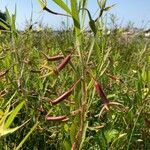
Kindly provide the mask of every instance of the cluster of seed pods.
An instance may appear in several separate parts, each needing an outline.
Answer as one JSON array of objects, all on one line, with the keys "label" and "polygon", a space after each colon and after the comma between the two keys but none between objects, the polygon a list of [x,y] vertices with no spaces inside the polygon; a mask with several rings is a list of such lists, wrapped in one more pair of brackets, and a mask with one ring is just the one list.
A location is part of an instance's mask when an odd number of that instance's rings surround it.
[{"label": "cluster of seed pods", "polygon": [[[67,64],[68,64],[71,59],[72,54],[68,54],[65,58],[63,55],[51,56],[53,57],[48,56],[44,53],[42,51],[42,53],[46,58],[49,61],[53,61],[62,60],[62,62],[54,69],[54,73],[58,74],[61,70],[63,70]],[[73,90],[74,90],[77,85],[81,80],[80,78],[79,80],[78,80],[65,92],[61,95],[55,99],[54,100],[50,100],[49,103],[53,105],[56,105],[63,101],[71,95]],[[94,80],[94,84],[96,91],[97,92],[99,96],[102,100],[103,105],[108,109],[109,101],[106,96],[102,87],[100,83],[92,76],[92,77]],[[67,119],[67,116],[65,115],[63,116],[51,117],[47,116],[46,119],[46,120],[53,121],[62,121]]]},{"label": "cluster of seed pods", "polygon": [[[55,61],[62,60],[60,64],[54,69],[54,73],[57,74],[59,74],[61,70],[63,70],[68,63],[70,62],[72,54],[68,54],[65,58],[63,55],[59,55],[53,56],[51,57],[42,52],[41,52],[47,60],[48,61]],[[52,100],[49,101],[50,104],[54,105],[58,104],[63,101],[71,95],[74,89],[81,80],[82,79],[80,79],[76,81],[68,90],[58,97],[56,99]],[[49,121],[65,121],[69,119],[67,115],[62,115],[64,116],[55,116],[57,117],[50,116],[46,116],[46,120]],[[73,113],[70,113],[70,115],[73,115]]]},{"label": "cluster of seed pods", "polygon": [[[46,55],[43,52],[43,54],[49,62],[50,61],[54,61],[63,59],[61,63],[55,68],[57,69],[54,69],[54,73],[57,74],[62,70],[64,69],[67,64],[68,64],[71,59],[71,56],[73,55],[70,54],[65,57],[61,55],[57,56],[50,57]],[[70,96],[77,85],[81,80],[81,78],[79,79],[65,92],[55,99],[54,100],[50,100],[49,103],[52,105],[56,105],[62,102],[63,101],[64,101]],[[94,85],[97,93],[102,100],[102,102],[106,109],[108,109],[109,101],[106,96],[101,85],[96,79],[92,77],[94,80]],[[64,122],[69,120],[69,116],[71,116],[75,116],[76,114],[80,113],[82,109],[82,105],[79,109],[74,111],[69,114],[71,115],[67,116],[68,115],[56,116],[47,116],[46,115],[45,120],[50,121],[57,121]],[[75,150],[75,142],[74,142],[71,149],[74,150]]]}]

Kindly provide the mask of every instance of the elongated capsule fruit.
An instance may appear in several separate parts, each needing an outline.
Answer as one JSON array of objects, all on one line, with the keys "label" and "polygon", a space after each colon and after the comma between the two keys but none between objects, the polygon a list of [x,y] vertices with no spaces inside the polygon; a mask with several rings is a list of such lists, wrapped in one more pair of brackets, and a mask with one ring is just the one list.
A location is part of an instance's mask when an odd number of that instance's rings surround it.
[{"label": "elongated capsule fruit", "polygon": [[67,119],[67,116],[65,115],[63,116],[56,116],[58,117],[47,116],[46,119],[48,121],[64,121],[62,120]]},{"label": "elongated capsule fruit", "polygon": [[55,70],[54,72],[58,73],[67,65],[71,58],[71,54],[70,54],[66,56]]},{"label": "elongated capsule fruit", "polygon": [[47,59],[50,61],[55,61],[63,59],[65,57],[62,55],[55,55],[57,56],[48,57]]},{"label": "elongated capsule fruit", "polygon": [[65,99],[70,96],[73,90],[80,81],[82,79],[80,79],[74,83],[69,89],[69,90],[64,93],[56,99],[49,102],[53,105],[55,105],[59,103]]},{"label": "elongated capsule fruit", "polygon": [[101,98],[104,105],[105,103],[106,105],[109,104],[109,100],[107,98],[100,84],[101,83],[98,83],[95,79],[95,87],[97,92]]},{"label": "elongated capsule fruit", "polygon": [[62,55],[51,56],[51,57],[46,55],[45,53],[41,52],[46,58],[48,61],[56,61],[60,60],[64,58],[64,56]]}]

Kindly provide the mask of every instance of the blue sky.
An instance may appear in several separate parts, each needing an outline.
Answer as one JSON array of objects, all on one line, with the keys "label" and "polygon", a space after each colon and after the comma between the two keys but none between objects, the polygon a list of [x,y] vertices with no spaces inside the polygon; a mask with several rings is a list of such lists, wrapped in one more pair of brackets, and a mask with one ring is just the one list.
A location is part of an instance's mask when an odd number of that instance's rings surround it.
[{"label": "blue sky", "polygon": [[[17,27],[21,29],[24,28],[26,20],[30,21],[29,20],[32,10],[33,12],[33,18],[34,18],[33,22],[36,21],[42,21],[45,25],[47,24],[52,27],[54,28],[58,28],[62,25],[61,24],[62,21],[66,21],[66,17],[55,16],[45,12],[41,11],[41,9],[37,2],[37,0],[0,0],[0,10],[4,12],[6,6],[12,14],[13,10],[14,12],[15,4],[17,4]],[[108,6],[109,4],[113,4],[115,3],[116,5],[109,13],[115,14],[119,20],[118,21],[119,24],[125,25],[130,21],[132,21],[136,27],[144,27],[145,24],[147,29],[148,28],[150,27],[150,0],[108,0]],[[96,2],[98,1],[96,0],[89,0],[88,9],[89,7],[90,12],[94,15],[98,7]],[[59,12],[63,12],[62,11],[57,5],[52,2],[52,0],[47,0],[49,1],[48,6],[51,9]]]}]

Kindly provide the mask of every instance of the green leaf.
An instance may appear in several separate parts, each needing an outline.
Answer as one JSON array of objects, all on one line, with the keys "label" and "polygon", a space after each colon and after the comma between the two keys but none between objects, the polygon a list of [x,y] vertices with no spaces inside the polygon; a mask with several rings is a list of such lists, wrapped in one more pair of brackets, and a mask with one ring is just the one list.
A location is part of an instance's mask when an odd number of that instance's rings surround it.
[{"label": "green leaf", "polygon": [[38,124],[38,123],[37,121],[33,127],[32,127],[28,133],[23,139],[20,143],[15,149],[15,150],[19,150],[23,145],[32,133],[36,128]]},{"label": "green leaf", "polygon": [[89,25],[91,29],[94,34],[95,36],[97,32],[97,31],[96,27],[95,22],[94,20],[90,20],[89,23]]},{"label": "green leaf", "polygon": [[70,131],[70,135],[71,143],[73,144],[76,136],[77,134],[77,130],[79,127],[78,123],[79,119],[80,118],[76,117],[75,118],[71,126]]},{"label": "green leaf", "polygon": [[8,26],[2,22],[1,21],[0,19],[0,27],[1,25],[4,29],[9,30]]},{"label": "green leaf", "polygon": [[0,126],[0,137],[3,136],[8,135],[6,134],[10,134],[14,132],[26,124],[30,119],[26,121],[26,122],[19,126],[14,128],[9,129],[5,129],[2,124],[2,126]]},{"label": "green leaf", "polygon": [[89,51],[87,60],[86,64],[88,64],[89,61],[93,51],[95,42],[95,38],[92,38],[91,40],[91,44],[89,48]]},{"label": "green leaf", "polygon": [[[71,0],[71,7],[72,15],[74,22],[75,28],[78,30],[78,28],[80,33],[80,24],[79,13],[77,0]],[[77,31],[77,32],[78,32],[79,31]]]},{"label": "green leaf", "polygon": [[114,138],[117,138],[119,133],[116,129],[112,129],[112,130],[105,131],[104,135],[105,133],[105,137],[106,139],[108,144],[114,140],[116,139]]},{"label": "green leaf", "polygon": [[10,103],[15,96],[16,96],[17,92],[16,90],[14,93],[10,98],[7,103],[3,106],[4,108],[8,106],[9,104],[10,106]]},{"label": "green leaf", "polygon": [[86,122],[84,126],[84,130],[82,136],[82,140],[80,146],[80,148],[81,150],[86,137],[86,133],[88,126],[88,122]]},{"label": "green leaf", "polygon": [[16,24],[15,26],[16,20],[16,15],[17,11],[16,6],[15,4],[15,12],[12,16],[12,22],[11,26],[13,31],[16,32]]},{"label": "green leaf", "polygon": [[1,127],[3,126],[0,126],[0,137],[14,132],[20,128],[21,127],[17,127],[10,129],[6,129]]},{"label": "green leaf", "polygon": [[65,11],[67,11],[65,12],[69,14],[72,15],[70,10],[68,6],[61,0],[53,0],[57,5]]},{"label": "green leaf", "polygon": [[65,150],[70,150],[71,148],[71,144],[67,141],[65,140],[63,143],[63,144],[65,148]]},{"label": "green leaf", "polygon": [[117,4],[113,4],[113,5],[106,7],[102,10],[106,11],[110,11],[108,10],[112,9],[112,7],[113,7]]},{"label": "green leaf", "polygon": [[9,108],[8,106],[2,117],[0,121],[0,126],[3,126],[5,123],[6,118],[12,113],[10,111],[9,113]]},{"label": "green leaf", "polygon": [[10,14],[7,8],[8,7],[5,7],[6,19],[7,17],[6,21],[10,26],[12,22]]},{"label": "green leaf", "polygon": [[104,9],[106,5],[107,0],[97,0],[98,6],[99,4],[100,9]]},{"label": "green leaf", "polygon": [[46,5],[42,0],[37,0],[41,7],[43,9]]},{"label": "green leaf", "polygon": [[88,3],[88,0],[80,0],[79,5],[79,10],[81,10],[82,9],[81,15],[82,19],[81,17],[82,24],[82,28],[84,28],[85,21],[86,19],[86,13],[82,8],[86,8]]},{"label": "green leaf", "polygon": [[23,106],[25,102],[24,101],[22,102],[12,111],[5,124],[4,127],[6,129],[10,126],[17,114]]}]

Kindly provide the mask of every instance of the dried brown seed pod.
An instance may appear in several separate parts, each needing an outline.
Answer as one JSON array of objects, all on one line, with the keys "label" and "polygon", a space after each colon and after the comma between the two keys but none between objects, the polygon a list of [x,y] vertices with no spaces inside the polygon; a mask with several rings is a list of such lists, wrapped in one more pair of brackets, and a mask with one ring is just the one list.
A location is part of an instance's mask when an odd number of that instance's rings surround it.
[{"label": "dried brown seed pod", "polygon": [[102,87],[98,81],[94,80],[95,87],[98,94],[101,98],[102,100],[102,102],[104,105],[108,105],[109,103],[109,101],[106,96],[102,88]]},{"label": "dried brown seed pod", "polygon": [[46,116],[46,120],[49,121],[62,121],[68,118],[67,117],[66,115],[62,116],[58,116],[56,117],[50,116]]},{"label": "dried brown seed pod", "polygon": [[48,61],[57,61],[63,59],[65,57],[62,55],[50,56],[47,55],[43,52],[41,52],[46,58]]},{"label": "dried brown seed pod", "polygon": [[66,56],[58,66],[57,68],[56,66],[56,69],[54,71],[57,75],[69,62],[71,58],[71,54],[70,54]]},{"label": "dried brown seed pod", "polygon": [[74,83],[69,89],[69,90],[64,93],[54,100],[53,100],[49,102],[53,105],[55,105],[59,103],[71,95],[72,92],[76,86],[80,81],[82,79],[80,79]]}]

